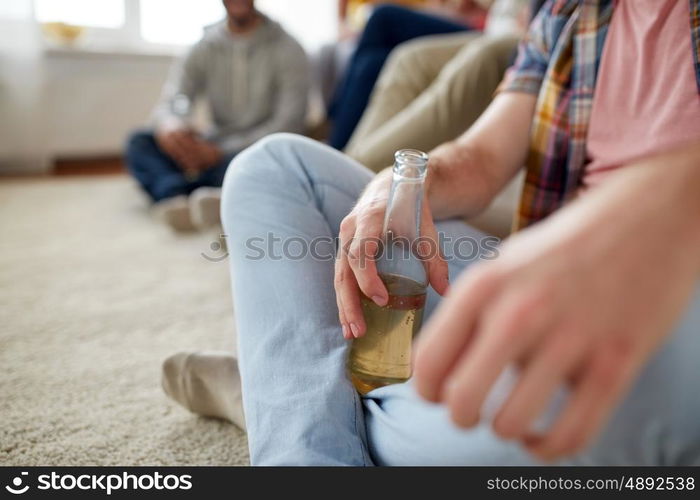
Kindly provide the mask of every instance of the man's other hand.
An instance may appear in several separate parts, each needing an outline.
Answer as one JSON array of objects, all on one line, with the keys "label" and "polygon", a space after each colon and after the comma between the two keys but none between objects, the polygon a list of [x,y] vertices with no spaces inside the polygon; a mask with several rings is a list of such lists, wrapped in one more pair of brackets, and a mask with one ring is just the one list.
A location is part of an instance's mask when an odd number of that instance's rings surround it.
[{"label": "man's other hand", "polygon": [[180,129],[156,131],[156,140],[160,148],[169,156],[185,171],[195,173],[212,167],[221,161],[223,154],[217,145],[211,142],[201,139],[195,132],[190,129],[180,128]]},{"label": "man's other hand", "polygon": [[200,139],[196,139],[196,152],[198,161],[197,170],[204,170],[215,166],[223,159],[223,154],[220,148],[214,143]]},{"label": "man's other hand", "polygon": [[185,128],[157,130],[155,134],[156,142],[161,149],[176,162],[179,167],[186,171],[199,170],[198,149],[198,140],[195,134],[192,130]]},{"label": "man's other hand", "polygon": [[[415,384],[418,392],[428,400],[445,403],[455,424],[468,428],[480,421],[482,404],[501,373],[509,366],[518,368],[519,380],[493,420],[494,431],[503,438],[517,440],[540,459],[553,460],[579,452],[598,434],[639,371],[667,337],[691,297],[699,275],[700,234],[697,223],[700,212],[700,143],[619,168],[600,186],[589,189],[553,216],[509,238],[502,246],[499,259],[479,263],[461,276],[420,333],[415,361]],[[543,433],[532,431],[532,425],[548,404],[557,387],[568,386],[571,395],[551,427]]]}]

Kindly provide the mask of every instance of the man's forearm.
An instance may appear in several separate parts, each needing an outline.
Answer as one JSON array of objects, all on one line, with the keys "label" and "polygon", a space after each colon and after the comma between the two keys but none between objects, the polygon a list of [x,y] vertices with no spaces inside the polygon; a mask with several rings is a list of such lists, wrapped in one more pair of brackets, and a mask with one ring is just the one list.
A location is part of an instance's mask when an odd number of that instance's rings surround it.
[{"label": "man's forearm", "polygon": [[463,217],[468,217],[476,215],[485,209],[493,197],[494,187],[490,185],[490,181],[483,166],[488,164],[482,152],[468,144],[462,144],[455,142],[449,142],[442,145],[430,152],[430,161],[426,185],[426,193],[434,218],[441,219],[458,216]]},{"label": "man's forearm", "polygon": [[[640,159],[616,169],[601,185],[585,191],[574,201],[555,214],[547,224],[551,231],[559,237],[569,234],[577,234],[582,246],[587,246],[587,235],[591,233],[610,233],[610,239],[622,233],[638,240],[640,245],[652,244],[647,239],[668,242],[669,258],[691,272],[700,273],[700,141],[662,154]],[[611,255],[612,259],[625,258],[618,255]]]},{"label": "man's forearm", "polygon": [[[650,230],[659,236],[667,238],[675,256],[682,253],[687,255],[690,261],[695,263],[695,271],[700,273],[700,141],[695,141],[668,152],[641,159],[621,168],[614,175],[618,177],[610,179],[610,193],[600,193],[611,199],[610,204],[621,210],[634,210],[640,212],[649,220]],[[613,191],[615,187],[619,187],[620,195],[616,197]]]},{"label": "man's forearm", "polygon": [[493,199],[517,172],[522,165],[524,158],[515,160],[501,151],[495,150],[475,137],[466,134],[462,138],[442,145],[430,152],[431,161],[426,184],[426,191],[435,219],[455,217],[474,217],[487,208]]},{"label": "man's forearm", "polygon": [[529,133],[535,105],[535,97],[529,94],[515,93],[499,94],[474,125],[456,140],[443,144],[430,152],[431,161],[426,182],[427,195],[435,219],[459,216],[464,217],[475,216],[487,207],[491,201],[506,185],[523,165],[529,146]]},{"label": "man's forearm", "polygon": [[[667,176],[671,185],[669,189],[668,200],[671,203],[675,202],[678,215],[688,234],[689,242],[696,250],[698,269],[700,273],[700,140],[655,160],[650,160],[658,170],[663,170],[663,173],[659,172],[660,177]],[[653,168],[650,163],[649,168]]]}]

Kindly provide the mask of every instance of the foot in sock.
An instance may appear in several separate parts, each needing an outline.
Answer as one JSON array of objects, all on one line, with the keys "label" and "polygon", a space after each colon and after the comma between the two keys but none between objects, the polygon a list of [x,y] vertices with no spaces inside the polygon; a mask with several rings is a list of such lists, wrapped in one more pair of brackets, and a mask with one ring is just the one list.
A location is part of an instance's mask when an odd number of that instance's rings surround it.
[{"label": "foot in sock", "polygon": [[167,224],[174,230],[178,232],[186,232],[193,231],[195,227],[191,219],[189,203],[185,195],[178,196],[162,200],[153,205],[152,212],[156,219],[160,220]]},{"label": "foot in sock", "polygon": [[201,230],[220,225],[220,211],[221,189],[212,187],[201,187],[192,192],[189,198],[190,217],[193,224],[196,228]]},{"label": "foot in sock", "polygon": [[192,412],[200,415],[218,418],[230,421],[242,429],[245,427],[241,396],[241,382],[236,359],[231,354],[219,352],[181,352],[171,356],[164,361],[162,372],[162,386],[168,396]]}]

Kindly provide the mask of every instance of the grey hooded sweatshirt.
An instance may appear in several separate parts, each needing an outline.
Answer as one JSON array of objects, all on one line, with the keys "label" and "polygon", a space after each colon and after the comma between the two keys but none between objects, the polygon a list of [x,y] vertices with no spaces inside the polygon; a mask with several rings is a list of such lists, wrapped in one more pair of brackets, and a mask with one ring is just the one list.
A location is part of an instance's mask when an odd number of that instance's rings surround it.
[{"label": "grey hooded sweatshirt", "polygon": [[187,123],[194,100],[203,97],[209,106],[214,128],[206,137],[218,144],[225,153],[236,153],[268,134],[281,131],[300,132],[304,130],[309,88],[308,58],[299,43],[283,30],[279,24],[263,15],[262,22],[253,33],[237,36],[229,31],[225,20],[207,27],[203,37],[173,67],[164,88],[161,100],[154,111],[154,119],[157,125]]}]

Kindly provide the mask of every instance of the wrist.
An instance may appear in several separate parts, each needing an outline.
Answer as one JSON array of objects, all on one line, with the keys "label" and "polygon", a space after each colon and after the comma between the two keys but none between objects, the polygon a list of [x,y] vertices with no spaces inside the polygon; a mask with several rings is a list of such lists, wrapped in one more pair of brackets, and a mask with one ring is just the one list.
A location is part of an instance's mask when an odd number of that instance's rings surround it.
[{"label": "wrist", "polygon": [[461,143],[453,141],[441,145],[430,152],[430,160],[426,182],[426,197],[436,218],[457,217],[469,217],[477,215],[489,205],[495,191],[494,182],[487,176],[487,172],[481,166],[490,164],[472,144]]},{"label": "wrist", "polygon": [[450,184],[449,179],[449,168],[450,162],[456,158],[456,145],[452,142],[445,142],[429,152],[429,161],[425,183],[425,197],[434,213],[438,213],[442,212],[441,201],[446,197],[440,195],[440,191],[445,184]]}]

